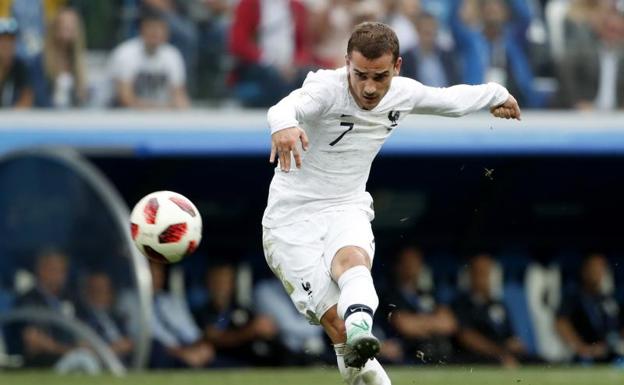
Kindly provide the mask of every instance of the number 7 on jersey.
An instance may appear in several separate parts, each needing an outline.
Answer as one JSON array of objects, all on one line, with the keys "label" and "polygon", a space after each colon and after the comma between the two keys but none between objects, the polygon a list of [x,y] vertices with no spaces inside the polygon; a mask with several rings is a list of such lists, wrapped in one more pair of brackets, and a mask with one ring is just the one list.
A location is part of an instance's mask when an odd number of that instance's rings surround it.
[{"label": "number 7 on jersey", "polygon": [[333,141],[330,144],[330,146],[333,146],[339,142],[345,135],[346,134],[354,128],[354,123],[345,122],[341,122],[340,125],[340,126],[347,127],[349,128],[346,130],[338,137]]}]

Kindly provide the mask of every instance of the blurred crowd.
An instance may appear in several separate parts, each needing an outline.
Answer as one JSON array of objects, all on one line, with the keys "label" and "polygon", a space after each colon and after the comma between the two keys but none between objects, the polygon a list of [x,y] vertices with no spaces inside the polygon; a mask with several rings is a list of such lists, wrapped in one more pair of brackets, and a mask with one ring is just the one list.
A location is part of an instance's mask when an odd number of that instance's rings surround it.
[{"label": "blurred crowd", "polygon": [[500,82],[517,96],[522,106],[533,108],[556,108],[612,110],[624,108],[624,0],[189,0],[0,0],[0,106],[7,108],[65,108],[72,107],[187,108],[192,105],[230,105],[248,107],[268,107],[300,85],[308,71],[323,68],[335,68],[343,65],[346,43],[353,27],[361,21],[376,20],[388,23],[398,33],[403,61],[402,74],[430,86],[443,87],[458,83]]},{"label": "blurred crowd", "polygon": [[[482,249],[460,256],[434,252],[430,256],[416,245],[402,244],[390,254],[377,256],[375,279],[381,301],[375,322],[376,334],[385,341],[379,359],[391,364],[434,365],[457,364],[498,364],[510,368],[529,363],[621,363],[624,356],[624,311],[622,259],[595,252],[545,257],[505,251],[498,256]],[[150,322],[151,353],[149,359],[149,368],[202,368],[333,364],[331,345],[320,327],[311,325],[297,311],[280,282],[265,269],[255,269],[252,265],[263,262],[259,256],[250,261],[222,257],[190,259],[181,265],[149,264],[153,292]],[[138,296],[136,290],[117,287],[111,274],[105,270],[75,269],[80,263],[59,250],[42,250],[34,260],[29,280],[24,280],[25,271],[15,275],[16,288],[9,303],[0,303],[3,312],[35,306],[87,324],[123,362],[129,363],[140,329]],[[19,355],[26,367],[54,367],[57,371],[97,373],[102,370],[100,362],[87,343],[64,328],[42,321],[24,320],[18,323],[4,325],[0,334],[0,358]]]}]

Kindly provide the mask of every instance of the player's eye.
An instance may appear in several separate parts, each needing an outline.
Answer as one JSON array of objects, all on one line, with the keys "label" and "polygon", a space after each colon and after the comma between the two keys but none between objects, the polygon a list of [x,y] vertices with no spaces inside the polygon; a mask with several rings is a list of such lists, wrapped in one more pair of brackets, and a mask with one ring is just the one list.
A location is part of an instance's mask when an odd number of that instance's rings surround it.
[{"label": "player's eye", "polygon": [[356,75],[358,79],[362,80],[366,80],[367,76],[365,74],[361,73],[357,73]]},{"label": "player's eye", "polygon": [[387,75],[384,74],[384,75],[375,76],[374,79],[376,81],[384,81],[382,80],[386,79]]}]

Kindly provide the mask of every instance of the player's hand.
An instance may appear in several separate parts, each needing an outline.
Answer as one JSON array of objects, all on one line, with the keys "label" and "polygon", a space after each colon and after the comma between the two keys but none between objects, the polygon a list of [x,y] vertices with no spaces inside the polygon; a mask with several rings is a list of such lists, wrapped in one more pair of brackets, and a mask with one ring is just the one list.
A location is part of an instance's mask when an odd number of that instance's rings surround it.
[{"label": "player's hand", "polygon": [[277,326],[275,324],[272,319],[266,316],[259,316],[254,319],[252,323],[255,334],[261,338],[270,339],[275,336],[278,332]]},{"label": "player's hand", "polygon": [[291,165],[291,153],[293,154],[297,168],[301,168],[301,154],[298,147],[299,140],[301,141],[303,150],[307,151],[309,143],[308,138],[304,130],[299,127],[291,127],[275,132],[272,136],[272,143],[270,159],[271,164],[275,161],[276,156],[278,157],[281,170],[285,172],[290,171]]},{"label": "player's hand", "polygon": [[502,366],[506,369],[515,369],[519,367],[520,365],[518,361],[513,355],[509,354],[504,355],[500,357],[500,362]]},{"label": "player's hand", "polygon": [[507,101],[501,105],[491,108],[490,111],[495,117],[509,119],[514,119],[521,120],[521,112],[518,103],[515,98],[510,94]]}]

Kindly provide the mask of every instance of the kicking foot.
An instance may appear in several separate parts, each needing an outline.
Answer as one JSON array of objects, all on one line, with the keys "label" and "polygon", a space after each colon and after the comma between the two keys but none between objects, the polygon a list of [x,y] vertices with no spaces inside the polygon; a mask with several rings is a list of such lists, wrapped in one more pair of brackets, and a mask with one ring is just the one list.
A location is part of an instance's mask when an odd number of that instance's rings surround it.
[{"label": "kicking foot", "polygon": [[360,368],[364,366],[368,360],[373,359],[380,352],[380,341],[371,333],[370,326],[365,320],[359,321],[361,322],[347,324],[347,340],[345,348],[344,360],[347,367]]}]

